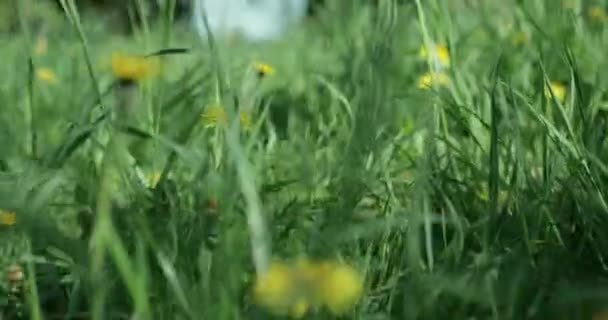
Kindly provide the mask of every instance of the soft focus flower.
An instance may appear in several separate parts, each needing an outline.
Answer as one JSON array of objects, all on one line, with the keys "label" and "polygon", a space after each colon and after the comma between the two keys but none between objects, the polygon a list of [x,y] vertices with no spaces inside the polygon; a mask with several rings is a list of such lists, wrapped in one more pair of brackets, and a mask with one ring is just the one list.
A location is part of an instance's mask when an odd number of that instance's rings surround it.
[{"label": "soft focus flower", "polygon": [[598,23],[604,23],[608,21],[608,15],[605,9],[598,5],[594,6],[591,6],[587,11],[587,15],[591,21]]},{"label": "soft focus flower", "polygon": [[428,72],[420,76],[418,80],[417,87],[424,90],[432,88],[434,85],[441,86],[445,86],[449,85],[450,81],[449,77],[446,73],[442,72],[430,73],[432,72]]},{"label": "soft focus flower", "polygon": [[112,54],[112,72],[117,79],[130,82],[138,82],[156,75],[159,70],[159,64],[156,57],[147,57],[128,55],[117,53]]},{"label": "soft focus flower", "polygon": [[362,294],[363,288],[363,278],[355,269],[345,264],[331,264],[320,281],[319,293],[322,300],[331,312],[335,314],[342,314],[354,306]]},{"label": "soft focus flower", "polygon": [[556,99],[562,104],[565,100],[567,89],[565,85],[559,82],[553,81],[551,81],[548,87],[545,87],[545,96],[549,99],[553,98],[552,97],[551,91],[552,92]]},{"label": "soft focus flower", "polygon": [[57,83],[57,79],[56,75],[51,69],[47,68],[40,68],[36,70],[36,77],[40,80],[48,83],[53,84]]},{"label": "soft focus flower", "polygon": [[286,264],[277,262],[273,262],[265,273],[261,275],[255,285],[253,294],[256,303],[266,308],[272,312],[278,314],[287,314],[294,311],[302,311],[302,305],[306,303],[302,299],[298,293],[291,268]]},{"label": "soft focus flower", "polygon": [[42,56],[46,54],[48,49],[48,43],[47,38],[41,36],[37,38],[34,49],[34,53],[38,56]]},{"label": "soft focus flower", "polygon": [[343,314],[355,305],[363,293],[363,277],[353,268],[345,264],[329,261],[320,261],[314,262],[304,259],[300,259],[294,263],[273,263],[267,272],[260,277],[254,287],[254,297],[257,304],[277,314],[288,314],[294,317],[303,317],[309,309],[325,306],[331,312],[337,315]]},{"label": "soft focus flower", "polygon": [[264,63],[259,62],[254,64],[254,68],[259,77],[263,77],[267,76],[272,75],[276,72],[275,71],[273,67],[269,65]]},{"label": "soft focus flower", "polygon": [[450,55],[449,51],[447,47],[443,45],[432,45],[432,50],[428,50],[426,46],[421,46],[419,53],[419,57],[424,60],[427,60],[429,57],[429,51],[431,51],[431,57],[433,62],[438,69],[448,68],[450,65]]},{"label": "soft focus flower", "polygon": [[[228,118],[227,114],[225,110],[222,106],[218,105],[213,105],[215,106],[208,107],[206,111],[201,115],[204,125],[208,127],[213,127],[219,124],[225,124],[228,122]],[[244,111],[240,111],[239,115],[241,126],[246,129],[249,129],[251,126],[251,118],[248,112]]]},{"label": "soft focus flower", "polygon": [[11,226],[15,224],[16,222],[16,213],[11,211],[1,210],[0,211],[0,226]]}]

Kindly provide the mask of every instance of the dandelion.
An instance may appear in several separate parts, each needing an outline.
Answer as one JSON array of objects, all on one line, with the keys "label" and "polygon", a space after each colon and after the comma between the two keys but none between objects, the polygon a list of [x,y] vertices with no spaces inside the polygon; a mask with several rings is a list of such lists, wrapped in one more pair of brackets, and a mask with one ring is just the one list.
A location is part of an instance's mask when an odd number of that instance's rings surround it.
[{"label": "dandelion", "polygon": [[275,73],[275,69],[271,66],[267,64],[259,62],[254,64],[254,69],[259,77],[262,78],[264,77],[273,75]]},{"label": "dandelion", "polygon": [[363,278],[355,269],[347,265],[340,263],[323,261],[319,262],[312,262],[305,259],[300,259],[293,264],[279,263],[273,263],[267,272],[260,277],[254,287],[254,297],[257,304],[277,314],[287,314],[297,318],[304,316],[310,309],[325,306],[328,310],[336,315],[343,314],[355,305],[361,296],[363,289]]},{"label": "dandelion", "polygon": [[437,69],[449,68],[451,62],[450,58],[450,54],[448,48],[443,45],[433,45],[432,50],[428,50],[426,46],[423,46],[420,48],[419,55],[420,58],[426,61],[429,57],[429,51],[431,51],[431,57],[433,62],[437,67]]},{"label": "dandelion", "polygon": [[302,309],[306,306],[306,301],[299,297],[291,268],[286,264],[277,262],[273,262],[265,273],[258,279],[253,291],[255,302],[259,305],[265,307],[272,312],[278,314],[287,314],[291,312],[302,313]]},{"label": "dandelion", "polygon": [[51,69],[47,68],[40,68],[36,70],[36,77],[40,80],[47,83],[52,84],[53,84],[57,83],[57,79],[56,75]]},{"label": "dandelion", "polygon": [[549,99],[551,99],[553,95],[560,103],[563,103],[565,100],[567,90],[565,85],[559,82],[553,81],[548,84],[550,85],[545,87],[545,96]]},{"label": "dandelion", "polygon": [[430,73],[432,72],[428,72],[420,76],[418,80],[417,87],[424,90],[429,89],[435,85],[440,86],[445,86],[449,85],[450,81],[449,77],[446,73],[442,72]]},{"label": "dandelion", "polygon": [[16,222],[16,213],[11,211],[1,210],[0,211],[0,226],[11,226],[15,224]]},{"label": "dandelion", "polygon": [[126,83],[140,82],[157,74],[159,67],[158,60],[153,57],[147,57],[128,55],[118,53],[112,54],[112,72],[116,78]]},{"label": "dandelion", "polygon": [[[203,122],[206,127],[213,127],[219,124],[225,124],[228,122],[228,118],[227,114],[225,110],[221,105],[215,105],[208,108],[201,116]],[[240,111],[239,114],[240,123],[243,128],[248,129],[251,127],[251,118],[248,112],[244,111]]]},{"label": "dandelion", "polygon": [[363,288],[363,278],[355,269],[345,264],[331,264],[327,267],[327,271],[320,280],[319,294],[323,302],[331,312],[337,315],[342,314],[354,306],[362,294]]},{"label": "dandelion", "polygon": [[608,15],[605,9],[600,6],[591,6],[587,11],[587,15],[592,22],[599,23],[604,23],[608,21]]}]

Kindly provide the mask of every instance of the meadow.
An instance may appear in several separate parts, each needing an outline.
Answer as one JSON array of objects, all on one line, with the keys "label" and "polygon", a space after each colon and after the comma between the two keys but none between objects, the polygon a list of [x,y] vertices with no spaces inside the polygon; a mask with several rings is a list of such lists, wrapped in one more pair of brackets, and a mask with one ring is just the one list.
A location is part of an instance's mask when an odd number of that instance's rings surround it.
[{"label": "meadow", "polygon": [[608,319],[608,155],[605,148],[608,120],[608,57],[608,14],[606,1],[556,0],[451,1],[335,0],[326,3],[279,40],[251,43],[237,36],[198,35],[189,23],[174,16],[175,1],[168,0],[155,17],[143,15],[143,1],[132,1],[129,33],[112,31],[112,22],[84,9],[80,1],[62,0],[58,8],[33,10],[25,1],[15,1],[14,28],[0,33],[0,320],[9,319],[524,319]]}]

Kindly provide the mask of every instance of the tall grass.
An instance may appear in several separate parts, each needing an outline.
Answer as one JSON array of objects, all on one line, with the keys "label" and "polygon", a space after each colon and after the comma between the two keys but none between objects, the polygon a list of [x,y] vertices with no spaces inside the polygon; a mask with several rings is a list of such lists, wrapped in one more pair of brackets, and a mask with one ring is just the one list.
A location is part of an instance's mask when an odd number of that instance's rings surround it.
[{"label": "tall grass", "polygon": [[[114,36],[73,0],[61,1],[65,21],[47,32],[49,51],[36,54],[37,34],[21,7],[21,31],[0,39],[1,72],[0,157],[0,209],[17,212],[17,223],[0,227],[0,267],[21,266],[25,277],[19,281],[0,278],[0,319],[279,319],[252,302],[251,285],[272,259],[302,257],[341,259],[365,273],[364,295],[344,319],[590,319],[608,307],[606,165],[606,49],[608,19],[589,18],[588,8],[605,2],[515,1],[329,1],[317,15],[279,41],[253,44],[234,39],[214,38],[201,39],[174,19],[175,1],[166,1],[159,19],[149,19],[142,13],[143,1],[133,1],[134,36]],[[114,50],[143,55],[161,51],[162,69],[158,77],[127,88],[116,83],[107,62]],[[449,84],[418,89],[418,77],[435,68],[435,61],[418,57],[419,47],[445,43],[450,52]],[[252,112],[252,127],[247,129],[233,119],[226,126],[204,127],[200,115],[211,105],[222,104],[230,120],[244,110]],[[265,62],[276,70],[275,74],[257,78],[250,65]],[[38,76],[40,68],[50,68],[57,76],[55,84]],[[323,309],[306,314],[311,320],[336,318]],[[146,178],[158,174],[156,187],[147,187],[138,172]],[[564,100],[553,82],[565,85]],[[127,117],[121,108],[133,110]]]}]

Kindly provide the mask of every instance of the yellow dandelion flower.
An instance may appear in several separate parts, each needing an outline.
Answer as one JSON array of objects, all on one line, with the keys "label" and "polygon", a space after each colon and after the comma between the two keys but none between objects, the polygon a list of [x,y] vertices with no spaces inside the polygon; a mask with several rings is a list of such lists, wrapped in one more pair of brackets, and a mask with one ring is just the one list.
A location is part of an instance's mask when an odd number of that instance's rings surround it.
[{"label": "yellow dandelion flower", "polygon": [[258,278],[253,290],[254,301],[259,305],[265,307],[270,311],[277,314],[287,314],[291,312],[297,314],[303,311],[301,309],[307,309],[306,301],[301,300],[297,292],[297,287],[293,280],[293,274],[291,268],[286,264],[277,262],[273,262],[265,273]]},{"label": "yellow dandelion flower", "polygon": [[449,85],[450,81],[449,77],[446,73],[442,72],[432,73],[428,72],[419,77],[417,85],[418,88],[425,90],[433,87],[433,85],[441,86],[445,86]]},{"label": "yellow dandelion flower", "polygon": [[329,310],[335,314],[343,314],[355,305],[361,296],[363,291],[363,277],[353,268],[345,264],[332,264],[319,282],[319,293],[322,300]]},{"label": "yellow dandelion flower", "polygon": [[46,54],[48,49],[48,42],[47,38],[43,37],[38,37],[36,41],[34,49],[34,53],[38,56],[42,56]]},{"label": "yellow dandelion flower", "polygon": [[553,81],[548,84],[550,85],[545,87],[545,95],[548,99],[552,99],[551,91],[553,94],[557,100],[562,104],[565,100],[567,90],[566,86],[559,82]]},{"label": "yellow dandelion flower", "polygon": [[608,15],[605,9],[600,6],[591,6],[587,11],[587,15],[591,21],[598,23],[604,23],[608,21]]},{"label": "yellow dandelion flower", "polygon": [[56,75],[51,69],[47,68],[40,68],[36,70],[36,75],[37,79],[41,80],[41,81],[53,84],[57,83],[57,79]]},{"label": "yellow dandelion flower", "polygon": [[[201,116],[203,122],[206,127],[213,127],[219,124],[225,124],[228,122],[228,118],[227,114],[225,110],[221,105],[215,105],[208,108]],[[239,114],[240,124],[245,129],[250,129],[252,124],[251,117],[249,113],[245,111],[241,111]]]},{"label": "yellow dandelion flower", "polygon": [[275,73],[275,69],[271,66],[265,63],[264,63],[259,62],[254,64],[254,69],[259,77],[263,77],[272,75]]},{"label": "yellow dandelion flower", "polygon": [[112,70],[113,73],[116,78],[125,81],[137,82],[155,76],[159,70],[159,62],[157,58],[153,57],[147,57],[128,55],[118,53],[114,53],[111,60]]},{"label": "yellow dandelion flower", "polygon": [[11,211],[1,210],[0,211],[0,226],[11,226],[15,224],[16,222],[16,213]]},{"label": "yellow dandelion flower", "polygon": [[213,106],[209,107],[205,110],[201,116],[203,123],[207,126],[214,126],[219,123],[223,123],[227,122],[227,116],[225,111],[223,107],[218,105]]},{"label": "yellow dandelion flower", "polygon": [[432,59],[438,68],[447,68],[451,65],[450,55],[449,51],[447,47],[443,45],[434,45],[432,50],[428,50],[427,46],[422,46],[419,51],[419,57],[426,61],[429,57],[429,51],[431,51]]}]

